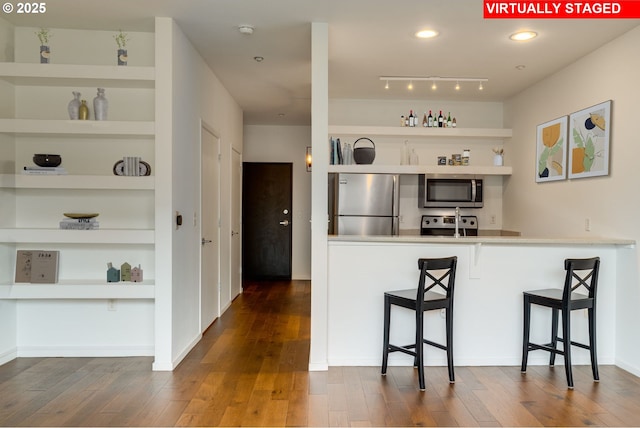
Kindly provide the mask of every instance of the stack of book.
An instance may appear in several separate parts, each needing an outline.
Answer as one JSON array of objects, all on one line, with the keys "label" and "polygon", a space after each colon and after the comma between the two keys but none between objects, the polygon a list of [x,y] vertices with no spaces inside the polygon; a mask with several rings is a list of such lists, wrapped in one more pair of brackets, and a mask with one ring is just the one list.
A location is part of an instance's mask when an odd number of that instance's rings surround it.
[{"label": "stack of book", "polygon": [[23,170],[23,174],[40,175],[65,175],[68,173],[64,167],[49,167],[29,166],[25,166]]},{"label": "stack of book", "polygon": [[68,217],[60,221],[60,229],[71,230],[95,230],[99,229],[99,222],[94,218],[69,218]]}]

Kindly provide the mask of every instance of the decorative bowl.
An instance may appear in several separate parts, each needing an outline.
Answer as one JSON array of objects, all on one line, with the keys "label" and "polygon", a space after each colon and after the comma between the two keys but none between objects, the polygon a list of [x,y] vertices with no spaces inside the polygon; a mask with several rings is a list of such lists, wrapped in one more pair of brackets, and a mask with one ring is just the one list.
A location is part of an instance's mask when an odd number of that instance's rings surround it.
[{"label": "decorative bowl", "polygon": [[62,161],[61,156],[57,154],[34,154],[33,158],[33,162],[38,166],[43,167],[56,167],[60,165]]}]

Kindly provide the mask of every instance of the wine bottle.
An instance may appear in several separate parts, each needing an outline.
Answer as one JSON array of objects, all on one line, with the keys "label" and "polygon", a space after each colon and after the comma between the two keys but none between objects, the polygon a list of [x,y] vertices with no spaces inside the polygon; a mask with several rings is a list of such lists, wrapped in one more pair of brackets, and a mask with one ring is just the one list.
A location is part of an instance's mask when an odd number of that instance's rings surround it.
[{"label": "wine bottle", "polygon": [[410,110],[409,121],[409,126],[411,127],[415,127],[415,117],[412,110]]},{"label": "wine bottle", "polygon": [[440,110],[438,118],[438,127],[440,127],[440,128],[444,126],[444,119],[442,115],[442,111]]},{"label": "wine bottle", "polygon": [[452,120],[452,127],[455,128],[456,128],[457,124],[456,122],[456,118],[454,117]]},{"label": "wine bottle", "polygon": [[428,127],[432,127],[434,126],[433,115],[432,117],[432,112],[433,111],[429,110],[428,123]]},{"label": "wine bottle", "polygon": [[426,112],[424,112],[422,124],[423,127],[428,127],[428,122]]},{"label": "wine bottle", "polygon": [[447,126],[448,128],[452,127],[452,119],[450,115],[450,111],[448,114],[447,122]]}]

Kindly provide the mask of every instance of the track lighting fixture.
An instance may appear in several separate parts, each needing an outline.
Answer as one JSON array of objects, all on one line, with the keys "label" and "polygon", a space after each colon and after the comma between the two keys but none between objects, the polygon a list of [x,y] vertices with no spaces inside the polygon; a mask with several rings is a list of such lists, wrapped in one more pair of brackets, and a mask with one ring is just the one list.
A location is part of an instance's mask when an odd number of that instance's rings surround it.
[{"label": "track lighting fixture", "polygon": [[437,90],[437,82],[456,82],[455,89],[457,91],[461,90],[461,85],[467,82],[475,82],[479,83],[478,90],[483,91],[483,82],[487,82],[488,78],[472,78],[450,77],[438,77],[432,76],[428,77],[412,76],[381,76],[379,80],[385,81],[385,89],[389,89],[389,81],[408,81],[407,90],[413,90],[414,86],[412,81],[430,81],[432,90]]}]

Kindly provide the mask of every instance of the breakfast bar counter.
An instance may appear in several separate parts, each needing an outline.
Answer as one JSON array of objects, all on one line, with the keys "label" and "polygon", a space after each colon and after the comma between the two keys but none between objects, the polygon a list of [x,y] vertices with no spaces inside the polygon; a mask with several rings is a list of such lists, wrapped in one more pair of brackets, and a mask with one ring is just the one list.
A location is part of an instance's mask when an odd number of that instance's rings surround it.
[{"label": "breakfast bar counter", "polygon": [[[458,257],[454,302],[454,362],[456,366],[493,365],[520,366],[522,340],[523,291],[545,288],[561,288],[564,280],[564,258],[601,257],[601,265],[597,303],[598,356],[600,364],[616,364],[624,368],[626,364],[616,357],[616,348],[622,345],[621,338],[640,327],[624,325],[625,312],[634,310],[627,297],[638,295],[637,280],[636,246],[633,240],[606,238],[526,237],[520,236],[430,237],[415,235],[393,236],[328,236],[329,277],[328,282],[328,366],[380,366],[382,353],[383,293],[389,290],[417,288],[419,258]],[[413,343],[414,321],[413,312],[393,308],[391,338],[394,343]],[[550,318],[543,308],[533,308],[531,340],[546,342],[550,332]],[[439,313],[425,313],[425,333],[427,338],[444,343],[444,316]],[[572,340],[588,341],[586,311],[572,311]],[[445,352],[429,347],[425,352],[425,365],[446,365]],[[399,353],[390,354],[389,365],[413,365],[412,357]],[[589,364],[588,351],[574,347],[573,358],[575,364]],[[529,364],[548,364],[548,353],[531,352]]]}]

